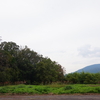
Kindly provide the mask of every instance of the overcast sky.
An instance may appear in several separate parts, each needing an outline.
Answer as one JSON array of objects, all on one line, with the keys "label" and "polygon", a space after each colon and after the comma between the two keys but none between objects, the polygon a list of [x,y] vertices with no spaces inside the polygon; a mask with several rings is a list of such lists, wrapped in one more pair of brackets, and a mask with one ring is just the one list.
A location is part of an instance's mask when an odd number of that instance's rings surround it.
[{"label": "overcast sky", "polygon": [[30,49],[35,51],[41,54],[45,57],[48,57],[62,65],[66,70],[66,74],[72,72],[89,65],[100,63],[100,0],[0,0],[0,36],[2,36],[2,41],[12,41],[18,44],[19,45],[23,46],[27,45]]}]

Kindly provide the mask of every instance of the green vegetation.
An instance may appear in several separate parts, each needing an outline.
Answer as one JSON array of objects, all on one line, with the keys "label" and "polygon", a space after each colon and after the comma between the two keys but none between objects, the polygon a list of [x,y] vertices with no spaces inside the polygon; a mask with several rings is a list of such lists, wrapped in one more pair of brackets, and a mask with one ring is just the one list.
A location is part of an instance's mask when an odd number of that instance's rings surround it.
[{"label": "green vegetation", "polygon": [[5,86],[0,87],[0,93],[2,94],[6,93],[13,94],[69,94],[82,93],[80,94],[89,93],[100,93],[100,86],[99,84],[95,85],[87,84],[89,85],[84,84],[80,84],[66,85],[65,84],[61,85],[62,84],[58,85],[56,84],[54,85],[19,85]]},{"label": "green vegetation", "polygon": [[24,83],[29,84],[50,84],[50,83],[59,81],[63,81],[64,77],[64,71],[61,65],[57,63],[56,62],[51,60],[50,58],[44,57],[36,52],[32,50],[31,50],[26,46],[22,48],[22,47],[13,42],[1,42],[0,47],[0,85],[11,84],[20,84]]},{"label": "green vegetation", "polygon": [[100,73],[85,73],[83,72],[79,73],[75,72],[77,73],[73,73],[67,74],[65,77],[65,81],[66,79],[67,84],[96,84],[100,83]]},{"label": "green vegetation", "polygon": [[[90,73],[83,73],[85,72],[77,73],[72,73],[65,75],[64,74],[64,70],[61,65],[50,59],[51,58],[44,57],[36,52],[32,50],[31,50],[26,46],[23,48],[22,48],[15,43],[13,42],[1,42],[0,47],[0,88],[0,93],[21,94],[59,94],[86,93],[100,93],[100,88],[99,84],[100,82],[100,73],[94,73],[96,74]],[[96,86],[93,84],[97,84]],[[51,84],[54,83],[56,84]],[[22,85],[17,85],[20,84]],[[88,85],[91,84],[92,84],[92,85]],[[68,85],[69,84],[71,85]]]}]

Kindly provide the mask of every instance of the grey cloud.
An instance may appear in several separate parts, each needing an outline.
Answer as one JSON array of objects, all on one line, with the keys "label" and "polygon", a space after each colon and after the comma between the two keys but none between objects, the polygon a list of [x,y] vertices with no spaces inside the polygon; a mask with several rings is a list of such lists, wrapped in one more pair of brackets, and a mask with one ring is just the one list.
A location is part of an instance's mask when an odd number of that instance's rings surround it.
[{"label": "grey cloud", "polygon": [[77,53],[83,57],[100,57],[100,48],[96,47],[92,48],[91,45],[86,45],[84,46],[79,48],[78,51],[80,53]]}]

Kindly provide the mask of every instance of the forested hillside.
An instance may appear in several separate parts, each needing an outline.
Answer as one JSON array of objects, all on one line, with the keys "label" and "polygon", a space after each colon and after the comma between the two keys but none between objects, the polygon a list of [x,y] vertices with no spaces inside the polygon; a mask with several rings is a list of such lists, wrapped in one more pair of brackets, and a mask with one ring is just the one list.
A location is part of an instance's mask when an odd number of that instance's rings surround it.
[{"label": "forested hillside", "polygon": [[31,50],[26,46],[23,48],[16,44],[17,43],[11,42],[1,42],[0,47],[0,82],[3,83],[7,82],[14,83],[20,81],[27,82],[25,83],[32,84],[46,84],[59,81],[63,81],[64,77],[64,72],[62,66],[54,61],[53,61],[49,58],[44,57],[36,52],[32,50]]},{"label": "forested hillside", "polygon": [[94,65],[87,66],[77,71],[75,71],[79,73],[85,71],[83,72],[95,73],[99,73],[100,71],[100,64],[92,64]]}]

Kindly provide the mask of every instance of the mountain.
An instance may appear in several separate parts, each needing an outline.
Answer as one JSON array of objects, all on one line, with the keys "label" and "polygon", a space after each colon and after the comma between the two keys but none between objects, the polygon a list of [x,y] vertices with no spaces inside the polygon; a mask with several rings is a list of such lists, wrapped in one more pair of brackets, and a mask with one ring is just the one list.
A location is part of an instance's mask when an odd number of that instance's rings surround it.
[{"label": "mountain", "polygon": [[81,69],[76,71],[76,72],[80,73],[81,72],[87,72],[92,73],[96,73],[100,72],[100,64],[92,64],[94,65],[87,66]]}]

